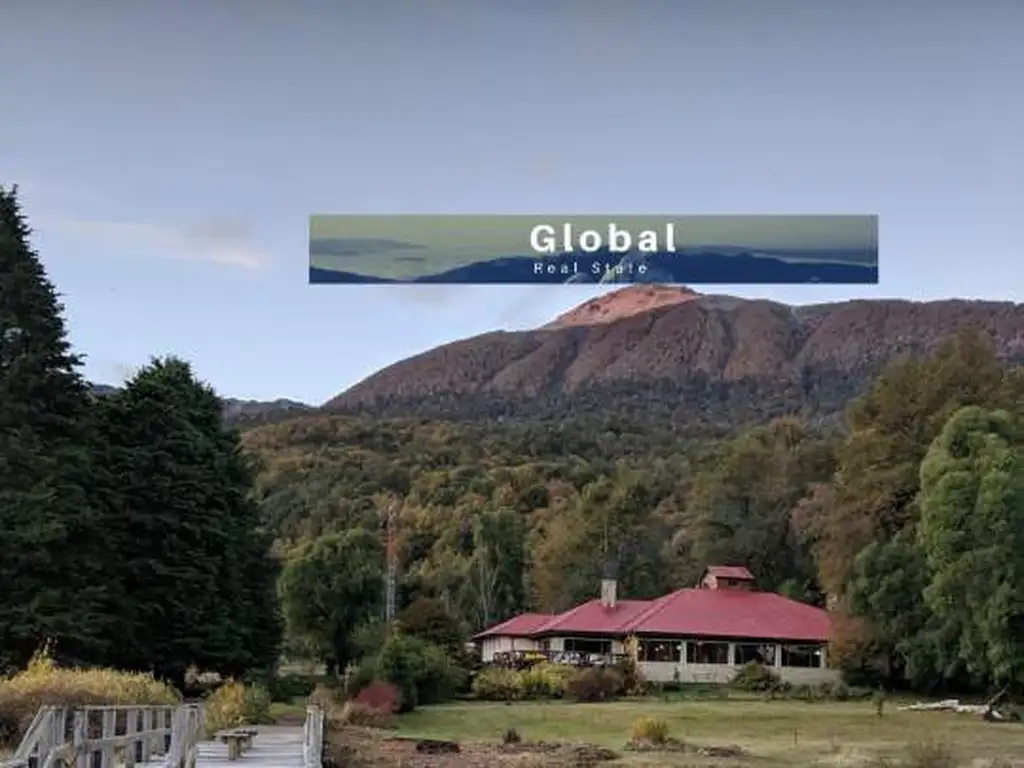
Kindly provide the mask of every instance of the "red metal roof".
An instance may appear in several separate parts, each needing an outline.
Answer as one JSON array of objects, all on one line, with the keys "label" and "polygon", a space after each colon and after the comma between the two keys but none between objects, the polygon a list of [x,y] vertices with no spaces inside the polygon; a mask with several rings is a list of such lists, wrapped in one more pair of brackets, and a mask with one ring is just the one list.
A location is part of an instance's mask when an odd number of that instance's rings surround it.
[{"label": "red metal roof", "polygon": [[596,599],[582,604],[564,613],[553,617],[535,630],[534,634],[538,635],[579,633],[602,634],[620,634],[624,632],[624,627],[652,605],[652,601],[624,600],[617,602],[614,608],[605,607],[600,600]]},{"label": "red metal roof", "polygon": [[747,568],[742,566],[709,566],[706,570],[706,574],[719,578],[750,581],[754,580],[753,576]]},{"label": "red metal roof", "polygon": [[628,634],[762,639],[769,640],[828,642],[830,634],[830,620],[827,611],[771,593],[697,588],[680,590],[653,601],[622,600],[612,609],[604,607],[600,600],[588,601],[560,615],[523,614],[478,634],[476,638],[491,636],[507,636],[520,637],[550,635],[593,634],[623,636]]},{"label": "red metal roof", "polygon": [[537,628],[554,617],[552,614],[530,613],[524,613],[509,619],[475,635],[474,639],[492,636],[521,637],[528,637],[535,633]]},{"label": "red metal roof", "polygon": [[830,636],[830,618],[825,610],[789,599],[775,593],[705,589],[683,589],[659,599],[650,608],[624,628],[628,634],[654,634],[787,640],[828,641]]}]

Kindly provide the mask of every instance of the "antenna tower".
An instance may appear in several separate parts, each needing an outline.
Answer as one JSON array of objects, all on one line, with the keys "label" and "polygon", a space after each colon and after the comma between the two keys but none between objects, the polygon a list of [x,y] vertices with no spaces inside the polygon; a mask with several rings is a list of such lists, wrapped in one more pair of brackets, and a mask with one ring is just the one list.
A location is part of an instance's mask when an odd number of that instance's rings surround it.
[{"label": "antenna tower", "polygon": [[395,537],[397,502],[391,501],[388,505],[386,516],[386,572],[385,595],[385,619],[389,628],[395,620],[396,607],[397,551]]}]

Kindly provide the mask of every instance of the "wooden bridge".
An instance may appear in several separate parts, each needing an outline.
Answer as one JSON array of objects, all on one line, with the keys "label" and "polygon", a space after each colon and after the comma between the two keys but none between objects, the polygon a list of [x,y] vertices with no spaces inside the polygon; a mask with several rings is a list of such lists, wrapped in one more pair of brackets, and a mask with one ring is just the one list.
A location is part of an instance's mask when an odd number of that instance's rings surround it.
[{"label": "wooden bridge", "polygon": [[324,721],[324,712],[318,707],[308,707],[304,727],[258,726],[247,732],[223,732],[208,740],[203,705],[189,704],[180,706],[95,706],[76,708],[45,707],[39,710],[13,756],[0,762],[0,768],[164,768],[321,768]]}]

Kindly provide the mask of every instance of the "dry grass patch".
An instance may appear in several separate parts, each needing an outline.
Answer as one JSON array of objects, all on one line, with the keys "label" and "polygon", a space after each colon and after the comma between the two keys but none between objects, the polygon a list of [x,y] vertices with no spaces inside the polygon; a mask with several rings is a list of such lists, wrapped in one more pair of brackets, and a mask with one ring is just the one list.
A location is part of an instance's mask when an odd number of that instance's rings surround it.
[{"label": "dry grass patch", "polygon": [[174,688],[154,679],[151,675],[129,673],[106,669],[78,669],[58,667],[45,651],[35,655],[25,670],[10,677],[0,678],[0,746],[10,749],[14,748],[41,706],[69,707],[126,704],[154,705],[179,703],[180,696]]}]

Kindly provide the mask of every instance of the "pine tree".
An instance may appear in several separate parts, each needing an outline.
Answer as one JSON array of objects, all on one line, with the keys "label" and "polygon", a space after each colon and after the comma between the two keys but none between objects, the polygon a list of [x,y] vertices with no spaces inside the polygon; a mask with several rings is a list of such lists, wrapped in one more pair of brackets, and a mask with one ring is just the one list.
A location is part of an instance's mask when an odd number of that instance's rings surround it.
[{"label": "pine tree", "polygon": [[224,426],[220,401],[212,389],[197,380],[187,362],[172,358],[155,360],[100,406],[101,456],[108,541],[118,556],[116,575],[124,596],[119,634],[124,639],[117,666],[150,670],[180,685],[189,666],[236,676],[276,662],[280,628],[274,592],[276,574],[269,557],[269,542],[259,528],[259,509],[251,495],[253,471],[240,449],[238,435]]},{"label": "pine tree", "polygon": [[96,539],[95,522],[86,491],[89,479],[88,443],[89,401],[87,386],[78,371],[80,360],[72,352],[66,337],[62,305],[29,241],[31,232],[21,211],[16,188],[0,188],[0,532],[0,653],[0,666],[19,666],[45,641],[50,640],[59,659],[86,663],[102,652],[95,642],[103,619],[95,604],[102,599],[106,584],[96,578],[100,565],[86,555],[86,543]]}]

